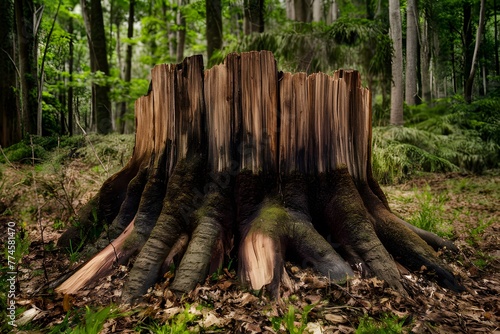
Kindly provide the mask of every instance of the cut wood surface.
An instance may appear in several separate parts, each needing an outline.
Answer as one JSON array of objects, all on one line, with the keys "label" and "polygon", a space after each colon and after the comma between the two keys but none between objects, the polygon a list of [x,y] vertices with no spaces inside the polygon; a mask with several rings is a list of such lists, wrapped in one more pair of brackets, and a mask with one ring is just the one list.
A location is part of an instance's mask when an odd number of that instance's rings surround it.
[{"label": "cut wood surface", "polygon": [[[353,70],[340,70],[332,74],[279,73],[272,52],[263,51],[228,55],[223,63],[204,71],[201,56],[193,56],[176,65],[158,65],[152,70],[151,91],[136,102],[136,145],[130,163],[120,172],[108,180],[101,190],[99,210],[107,209],[101,224],[110,224],[107,234],[102,236],[97,244],[99,249],[116,237],[119,242],[114,244],[118,254],[138,254],[123,292],[123,301],[136,301],[164,274],[166,262],[177,267],[171,289],[181,294],[192,290],[229,257],[239,255],[238,271],[241,281],[256,291],[265,288],[277,295],[281,286],[289,284],[284,264],[287,254],[296,254],[302,263],[337,281],[344,281],[355,274],[350,266],[340,255],[362,264],[366,271],[385,280],[388,286],[403,291],[395,259],[412,270],[421,270],[423,265],[443,285],[459,291],[460,286],[448,267],[430,246],[453,248],[451,243],[413,228],[391,213],[386,198],[371,173],[371,98],[370,91],[362,87],[359,73]],[[96,279],[104,266],[112,267],[112,261],[102,262],[102,255],[96,255],[85,268],[86,283]],[[75,293],[81,286],[72,283],[82,279],[82,269],[57,290],[64,293]]]}]

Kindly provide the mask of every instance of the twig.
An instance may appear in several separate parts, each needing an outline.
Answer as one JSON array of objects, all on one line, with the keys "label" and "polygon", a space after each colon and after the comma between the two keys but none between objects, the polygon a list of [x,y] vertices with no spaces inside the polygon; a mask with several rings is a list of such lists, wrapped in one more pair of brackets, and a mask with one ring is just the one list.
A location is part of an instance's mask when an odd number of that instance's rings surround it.
[{"label": "twig", "polygon": [[6,161],[13,169],[17,171],[18,170],[8,158],[5,153],[1,145],[0,146],[0,150]]},{"label": "twig", "polygon": [[44,275],[47,282],[49,280],[47,271],[46,262],[45,244],[44,237],[44,227],[41,220],[41,209],[40,204],[38,200],[38,195],[36,179],[35,174],[36,173],[35,168],[35,161],[34,146],[32,136],[30,136],[30,143],[32,154],[32,165],[33,169],[32,174],[36,205],[37,205],[37,223],[38,223],[41,235],[42,251],[42,259]]}]

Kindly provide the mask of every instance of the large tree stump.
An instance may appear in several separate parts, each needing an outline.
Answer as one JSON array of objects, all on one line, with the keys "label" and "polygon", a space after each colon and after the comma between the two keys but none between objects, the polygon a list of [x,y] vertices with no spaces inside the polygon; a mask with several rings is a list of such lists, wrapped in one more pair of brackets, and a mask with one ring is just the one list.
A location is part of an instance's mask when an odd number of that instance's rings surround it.
[{"label": "large tree stump", "polygon": [[[403,291],[395,259],[412,270],[425,269],[444,286],[456,290],[461,288],[449,269],[432,248],[454,248],[452,243],[409,225],[391,213],[386,198],[371,173],[371,97],[368,89],[362,88],[358,72],[339,70],[332,76],[321,73],[309,75],[278,72],[271,52],[262,51],[228,55],[223,64],[204,71],[201,56],[190,57],[177,65],[158,65],[152,71],[151,91],[136,102],[136,144],[132,158],[128,165],[104,184],[96,200],[89,203],[109,227],[96,244],[101,251],[58,288],[59,293],[73,294],[94,279],[111,272],[114,263],[122,263],[138,252],[122,296],[124,301],[134,301],[142,295],[175,263],[176,269],[172,290],[182,293],[188,292],[224,263],[225,258],[233,251],[238,253],[238,270],[242,283],[256,290],[266,289],[276,294],[281,284],[289,284],[283,261],[289,253],[294,259],[339,282],[353,275],[351,267],[343,258],[384,280],[391,287]],[[333,242],[341,246],[337,250],[332,247]]]}]

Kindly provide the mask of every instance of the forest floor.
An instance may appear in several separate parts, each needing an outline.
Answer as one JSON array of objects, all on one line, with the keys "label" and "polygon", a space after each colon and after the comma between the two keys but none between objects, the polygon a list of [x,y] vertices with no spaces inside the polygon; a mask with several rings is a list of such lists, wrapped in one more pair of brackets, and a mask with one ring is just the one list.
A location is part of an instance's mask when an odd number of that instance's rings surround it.
[{"label": "forest floor", "polygon": [[[0,164],[0,225],[4,227],[11,221],[18,230],[17,252],[28,246],[17,268],[16,303],[18,318],[24,317],[25,324],[13,329],[19,332],[72,332],[68,330],[103,315],[103,333],[151,332],[178,333],[200,332],[245,333],[275,332],[350,333],[378,326],[403,328],[401,332],[424,333],[500,333],[500,171],[490,171],[482,175],[462,174],[424,174],[400,184],[383,187],[393,211],[410,222],[429,223],[431,228],[454,239],[460,254],[441,254],[461,278],[467,291],[455,294],[416,273],[410,273],[401,267],[403,285],[408,289],[407,298],[387,288],[377,278],[356,278],[341,286],[291,263],[287,263],[287,270],[295,285],[295,290],[283,291],[278,301],[263,294],[257,295],[239,288],[233,264],[212,275],[205,283],[180,300],[174,298],[168,289],[169,279],[150,290],[143,303],[132,308],[118,304],[121,290],[130,268],[123,266],[71,298],[57,296],[46,285],[82,261],[78,252],[63,252],[55,245],[73,213],[96,193],[104,180],[125,162],[107,167],[109,160],[99,163],[90,163],[80,158],[67,158],[56,164],[29,165],[23,164]],[[114,305],[105,316],[98,311],[109,305]],[[0,242],[5,246],[9,234],[3,232]],[[394,333],[386,329],[383,333]]]}]

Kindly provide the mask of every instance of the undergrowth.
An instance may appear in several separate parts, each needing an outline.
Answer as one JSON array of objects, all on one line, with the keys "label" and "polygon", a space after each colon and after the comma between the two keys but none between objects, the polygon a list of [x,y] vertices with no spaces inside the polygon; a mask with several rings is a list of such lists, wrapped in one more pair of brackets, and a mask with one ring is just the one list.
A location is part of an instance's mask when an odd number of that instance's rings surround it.
[{"label": "undergrowth", "polygon": [[387,184],[401,182],[415,174],[423,172],[448,172],[462,170],[477,173],[481,173],[487,169],[499,168],[500,164],[500,98],[487,98],[467,104],[459,97],[454,97],[437,101],[432,107],[424,104],[405,109],[405,127],[382,126],[373,128],[373,150],[372,163],[374,176],[379,182]]},{"label": "undergrowth", "polygon": [[396,315],[390,314],[386,314],[381,317],[381,319],[377,320],[367,315],[361,318],[358,327],[355,332],[357,334],[398,334],[403,333],[403,327],[405,322],[405,318],[400,318]]}]

